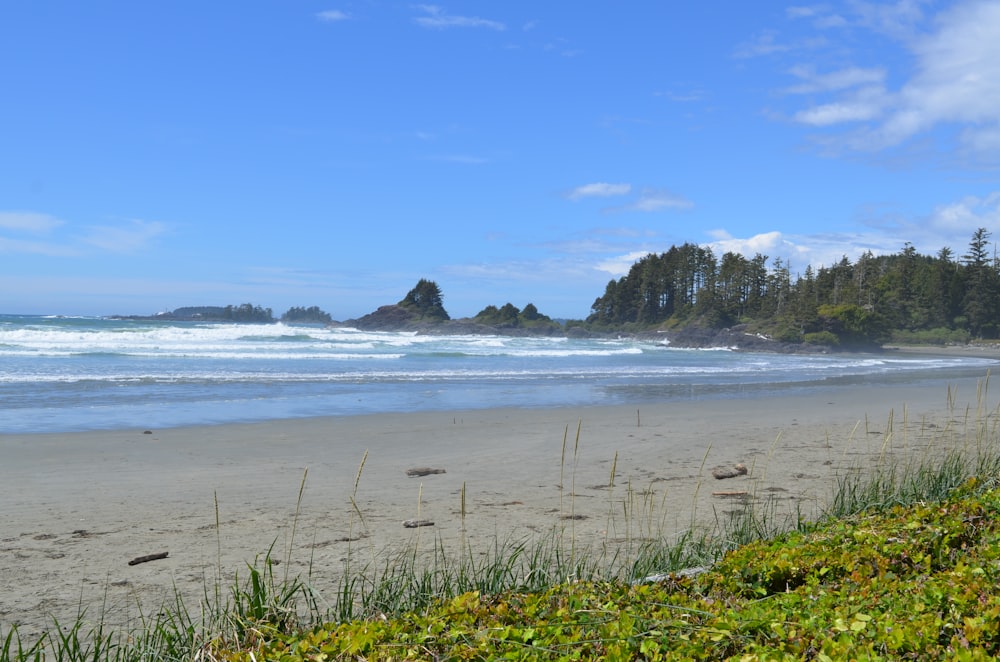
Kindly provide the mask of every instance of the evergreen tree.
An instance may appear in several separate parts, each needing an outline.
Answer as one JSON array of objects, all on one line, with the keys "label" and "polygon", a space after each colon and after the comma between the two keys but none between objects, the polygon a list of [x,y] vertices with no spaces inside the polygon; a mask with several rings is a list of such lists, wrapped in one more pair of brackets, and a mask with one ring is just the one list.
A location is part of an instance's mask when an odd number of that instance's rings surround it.
[{"label": "evergreen tree", "polygon": [[542,319],[550,319],[545,316],[540,314],[536,306],[532,303],[528,303],[521,311],[521,317],[527,321],[534,321]]},{"label": "evergreen tree", "polygon": [[402,301],[398,305],[416,310],[421,318],[429,318],[443,321],[451,319],[443,306],[443,298],[441,290],[435,282],[425,279],[420,279],[415,287],[409,291]]},{"label": "evergreen tree", "polygon": [[970,332],[977,337],[993,337],[996,333],[998,325],[996,320],[998,291],[997,272],[989,260],[988,241],[991,233],[984,228],[979,228],[975,232],[969,245],[968,253],[962,257],[966,264],[966,285],[963,303],[963,313],[966,318]]},{"label": "evergreen tree", "polygon": [[329,324],[333,321],[330,315],[316,306],[311,306],[307,308],[301,307],[290,307],[281,317],[281,321],[293,323],[295,322],[306,323],[320,323]]}]

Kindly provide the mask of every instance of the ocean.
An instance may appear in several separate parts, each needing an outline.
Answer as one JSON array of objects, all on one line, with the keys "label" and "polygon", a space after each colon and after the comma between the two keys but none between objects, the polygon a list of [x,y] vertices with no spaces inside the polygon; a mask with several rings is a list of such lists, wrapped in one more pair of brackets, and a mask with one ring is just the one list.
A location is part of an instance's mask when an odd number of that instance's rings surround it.
[{"label": "ocean", "polygon": [[663,342],[626,338],[579,339],[482,336],[438,336],[307,326],[223,324],[50,316],[0,315],[0,433],[39,433],[102,429],[155,428],[317,416],[508,407],[588,406],[785,393],[869,381],[915,381],[977,371],[982,375],[995,361],[981,358],[892,354],[779,354],[673,348]]}]

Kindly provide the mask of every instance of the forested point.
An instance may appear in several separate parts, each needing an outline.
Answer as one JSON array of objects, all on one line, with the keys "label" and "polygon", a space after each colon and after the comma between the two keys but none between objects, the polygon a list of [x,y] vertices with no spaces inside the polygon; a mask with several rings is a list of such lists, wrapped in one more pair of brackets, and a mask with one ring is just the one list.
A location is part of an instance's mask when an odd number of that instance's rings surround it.
[{"label": "forested point", "polygon": [[636,262],[624,277],[609,282],[603,295],[594,300],[586,325],[593,329],[645,330],[652,328],[670,329],[693,325],[719,329],[744,324],[748,332],[763,334],[780,342],[847,347],[876,346],[888,341],[929,343],[968,342],[971,338],[996,339],[1000,330],[1000,262],[990,251],[988,230],[981,228],[974,233],[966,253],[958,260],[947,246],[933,256],[921,255],[907,242],[898,254],[875,256],[869,250],[852,263],[846,256],[837,264],[815,270],[808,266],[803,274],[793,280],[789,263],[760,254],[750,258],[728,251],[719,260],[710,249],[688,243],[659,254],[650,254]]}]

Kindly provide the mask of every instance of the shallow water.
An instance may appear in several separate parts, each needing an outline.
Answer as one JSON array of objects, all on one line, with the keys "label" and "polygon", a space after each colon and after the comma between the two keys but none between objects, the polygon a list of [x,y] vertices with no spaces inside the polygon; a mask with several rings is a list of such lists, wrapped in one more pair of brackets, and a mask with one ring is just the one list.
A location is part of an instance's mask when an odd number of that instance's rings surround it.
[{"label": "shallow water", "polygon": [[7,315],[0,317],[0,433],[50,432],[138,427],[165,427],[329,415],[506,407],[594,406],[698,398],[730,398],[765,392],[783,393],[827,387],[843,381],[911,381],[984,369],[995,362],[984,358],[878,354],[792,355],[681,349],[646,340],[436,336],[304,326],[190,323]]}]

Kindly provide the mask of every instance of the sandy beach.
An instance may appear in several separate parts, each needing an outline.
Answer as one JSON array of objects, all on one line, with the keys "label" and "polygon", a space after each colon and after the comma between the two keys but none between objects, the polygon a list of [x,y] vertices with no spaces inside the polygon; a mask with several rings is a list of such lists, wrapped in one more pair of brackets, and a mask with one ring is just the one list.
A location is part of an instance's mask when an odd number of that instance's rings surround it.
[{"label": "sandy beach", "polygon": [[[314,588],[333,592],[348,556],[367,559],[407,545],[466,544],[485,550],[496,540],[519,540],[570,527],[581,543],[620,540],[626,533],[608,512],[620,512],[630,492],[652,494],[660,534],[679,533],[695,522],[708,522],[733,504],[714,492],[743,491],[812,514],[830,497],[836,474],[889,457],[919,457],[944,429],[964,426],[968,410],[995,408],[993,396],[980,401],[986,374],[917,383],[850,384],[816,393],[579,409],[505,409],[304,419],[188,428],[0,436],[0,624],[4,630],[16,624],[27,638],[50,626],[53,617],[71,622],[81,608],[113,625],[133,626],[178,590],[192,608],[221,575],[226,592],[234,575],[273,545],[282,572],[305,573],[311,566]],[[739,463],[747,465],[748,474],[718,481],[710,472]],[[165,552],[166,558],[129,566],[136,557]],[[433,521],[433,526],[405,528],[404,520]],[[440,470],[420,476],[407,475],[417,468]]]}]

